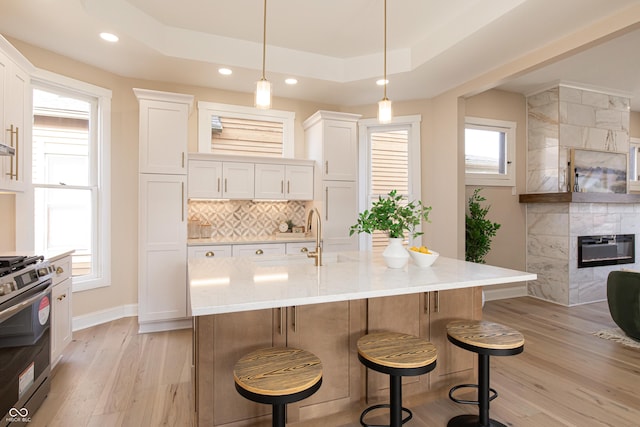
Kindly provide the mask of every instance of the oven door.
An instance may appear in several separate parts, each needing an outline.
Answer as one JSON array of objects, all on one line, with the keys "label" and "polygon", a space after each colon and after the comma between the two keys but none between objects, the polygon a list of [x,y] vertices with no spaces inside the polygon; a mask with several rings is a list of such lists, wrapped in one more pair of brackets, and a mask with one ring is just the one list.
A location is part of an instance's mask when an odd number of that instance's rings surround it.
[{"label": "oven door", "polygon": [[[35,411],[48,392],[45,388],[49,386],[50,360],[51,285],[50,278],[13,300],[8,301],[0,307],[0,379],[0,414],[5,414],[0,421],[0,425],[6,425],[11,422],[23,422],[23,418],[31,418],[28,414]],[[38,395],[38,403],[31,398]]]}]

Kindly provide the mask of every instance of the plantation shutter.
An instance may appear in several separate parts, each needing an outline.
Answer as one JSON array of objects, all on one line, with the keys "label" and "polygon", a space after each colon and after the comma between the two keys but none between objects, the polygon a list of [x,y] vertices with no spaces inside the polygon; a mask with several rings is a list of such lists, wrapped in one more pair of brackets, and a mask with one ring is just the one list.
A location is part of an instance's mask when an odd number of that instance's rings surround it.
[{"label": "plantation shutter", "polygon": [[[396,131],[372,132],[370,136],[371,140],[371,202],[377,201],[379,196],[385,197],[390,191],[395,189],[397,193],[407,197],[409,192],[408,147],[408,130],[398,130]],[[388,245],[388,236],[382,232],[373,232],[372,237],[373,251],[381,251]]]},{"label": "plantation shutter", "polygon": [[214,116],[212,122],[211,153],[218,154],[245,155],[250,156],[281,157],[283,150],[283,123],[239,118],[231,118]]}]

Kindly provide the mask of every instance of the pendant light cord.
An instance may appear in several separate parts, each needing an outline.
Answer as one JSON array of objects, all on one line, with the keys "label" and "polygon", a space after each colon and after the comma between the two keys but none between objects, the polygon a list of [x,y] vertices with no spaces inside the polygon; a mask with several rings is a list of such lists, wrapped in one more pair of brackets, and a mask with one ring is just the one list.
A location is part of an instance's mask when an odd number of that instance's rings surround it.
[{"label": "pendant light cord", "polygon": [[384,78],[384,99],[387,100],[387,90],[386,92],[387,86],[387,0],[384,0]]},{"label": "pendant light cord", "polygon": [[267,4],[267,0],[264,0],[263,22],[263,48],[262,69],[262,80],[265,80],[265,68],[266,46],[266,20]]}]

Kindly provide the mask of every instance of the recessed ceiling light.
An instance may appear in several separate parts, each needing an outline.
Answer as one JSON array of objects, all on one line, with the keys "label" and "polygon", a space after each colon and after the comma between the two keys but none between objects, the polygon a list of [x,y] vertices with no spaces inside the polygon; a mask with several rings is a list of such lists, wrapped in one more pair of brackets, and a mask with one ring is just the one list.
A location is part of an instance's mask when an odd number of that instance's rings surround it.
[{"label": "recessed ceiling light", "polygon": [[119,37],[114,34],[106,32],[103,32],[99,34],[101,38],[106,41],[115,43],[116,42],[119,40]]},{"label": "recessed ceiling light", "polygon": [[386,79],[380,79],[376,81],[376,84],[380,86],[381,86],[385,85],[389,83],[389,81],[388,79],[384,80]]},{"label": "recessed ceiling light", "polygon": [[218,71],[220,74],[225,75],[230,75],[234,72],[230,69],[226,68],[219,68]]},{"label": "recessed ceiling light", "polygon": [[287,78],[285,81],[286,84],[290,85],[294,85],[298,83],[297,79],[293,78]]}]

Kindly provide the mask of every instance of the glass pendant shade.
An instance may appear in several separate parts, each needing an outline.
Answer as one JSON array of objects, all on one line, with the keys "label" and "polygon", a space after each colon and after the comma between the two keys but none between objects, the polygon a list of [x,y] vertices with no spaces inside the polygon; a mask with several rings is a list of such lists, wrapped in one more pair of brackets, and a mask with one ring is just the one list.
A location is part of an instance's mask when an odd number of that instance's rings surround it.
[{"label": "glass pendant shade", "polygon": [[258,80],[256,86],[255,99],[255,108],[267,109],[271,108],[271,84],[268,80],[264,79]]},{"label": "glass pendant shade", "polygon": [[384,124],[390,123],[392,120],[392,102],[385,97],[378,102],[378,119],[379,123]]}]

